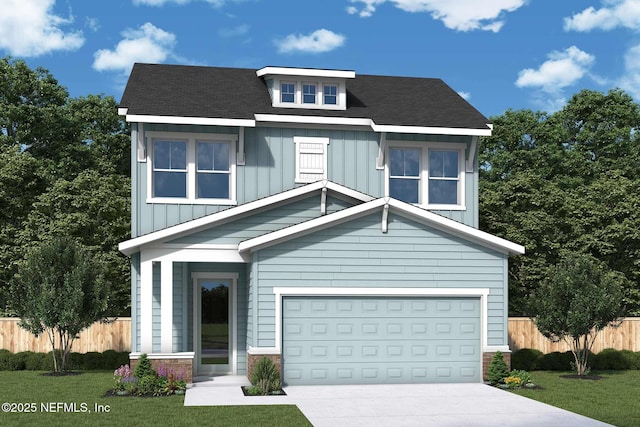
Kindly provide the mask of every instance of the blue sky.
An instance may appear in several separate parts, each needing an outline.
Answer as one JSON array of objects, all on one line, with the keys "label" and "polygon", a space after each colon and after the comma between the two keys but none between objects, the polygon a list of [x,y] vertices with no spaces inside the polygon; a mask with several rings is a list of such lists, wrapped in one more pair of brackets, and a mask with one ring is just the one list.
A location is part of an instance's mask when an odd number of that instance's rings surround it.
[{"label": "blue sky", "polygon": [[581,0],[563,1],[537,0],[327,0],[320,2],[296,0],[0,0],[0,55],[23,59],[33,68],[40,66],[47,68],[74,97],[95,94],[112,95],[119,101],[132,63],[143,62],[255,68],[271,65],[355,70],[356,74],[375,74],[441,78],[488,116],[499,115],[509,108],[554,111],[560,108],[571,95],[585,88],[605,91],[620,86],[640,102],[640,0]]}]

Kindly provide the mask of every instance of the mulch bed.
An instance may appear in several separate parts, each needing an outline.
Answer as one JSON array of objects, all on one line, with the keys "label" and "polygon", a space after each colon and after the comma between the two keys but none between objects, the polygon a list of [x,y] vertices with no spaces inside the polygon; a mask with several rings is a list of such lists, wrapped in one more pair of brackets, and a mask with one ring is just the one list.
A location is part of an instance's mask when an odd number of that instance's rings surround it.
[{"label": "mulch bed", "polygon": [[594,381],[601,380],[605,379],[607,378],[602,376],[596,375],[584,375],[571,374],[567,375],[562,375],[559,377],[567,379],[590,380],[596,380]]},{"label": "mulch bed", "polygon": [[[177,393],[165,395],[143,394],[145,395],[131,394],[118,394],[115,390],[111,389],[106,392],[102,397],[124,397],[147,398],[157,398],[173,396],[179,394]],[[180,394],[184,396],[184,393]]]},{"label": "mulch bed", "polygon": [[57,377],[70,376],[74,376],[83,374],[85,372],[71,371],[66,371],[58,372],[52,371],[54,372],[45,372],[40,374],[40,375],[45,376]]},{"label": "mulch bed", "polygon": [[[277,390],[275,390],[268,394],[267,396],[286,396],[286,393],[281,389]],[[247,389],[249,388],[246,386],[242,386],[241,388],[243,392],[244,396],[255,397],[265,396],[263,395],[258,395],[248,394]]]}]

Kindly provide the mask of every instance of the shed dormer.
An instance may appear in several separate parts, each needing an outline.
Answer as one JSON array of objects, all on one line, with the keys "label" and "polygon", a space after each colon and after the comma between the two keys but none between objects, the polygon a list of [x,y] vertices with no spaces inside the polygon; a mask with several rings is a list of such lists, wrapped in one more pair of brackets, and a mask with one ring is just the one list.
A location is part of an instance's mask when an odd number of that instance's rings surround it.
[{"label": "shed dormer", "polygon": [[257,76],[265,80],[272,102],[272,107],[335,110],[346,110],[347,106],[346,85],[346,80],[355,78],[355,71],[281,67],[265,67],[256,71]]}]

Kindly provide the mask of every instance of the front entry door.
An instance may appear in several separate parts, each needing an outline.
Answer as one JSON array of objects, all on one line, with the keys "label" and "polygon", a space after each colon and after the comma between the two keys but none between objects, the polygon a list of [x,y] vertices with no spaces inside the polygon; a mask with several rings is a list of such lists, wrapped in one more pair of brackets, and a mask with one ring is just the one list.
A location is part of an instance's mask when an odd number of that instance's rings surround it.
[{"label": "front entry door", "polygon": [[197,371],[198,375],[223,374],[230,374],[235,372],[235,315],[234,311],[236,277],[232,275],[204,275],[200,274],[194,278],[194,301],[196,301],[196,315],[194,321],[194,340],[196,347]]}]

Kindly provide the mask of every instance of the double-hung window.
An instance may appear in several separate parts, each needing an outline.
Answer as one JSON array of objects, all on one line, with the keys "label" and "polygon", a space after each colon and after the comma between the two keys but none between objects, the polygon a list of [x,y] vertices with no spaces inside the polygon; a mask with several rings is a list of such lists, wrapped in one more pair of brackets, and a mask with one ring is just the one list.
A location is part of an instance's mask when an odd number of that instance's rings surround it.
[{"label": "double-hung window", "polygon": [[402,146],[391,145],[387,151],[387,195],[396,199],[434,209],[460,210],[464,208],[464,145],[433,144],[425,146],[412,145]]},{"label": "double-hung window", "polygon": [[295,94],[296,90],[295,85],[294,83],[287,83],[283,82],[282,84],[281,82],[281,91],[280,89],[281,101],[283,103],[295,103]]},{"label": "double-hung window", "polygon": [[302,100],[304,104],[315,104],[316,102],[317,91],[316,86],[315,84],[314,84],[307,83],[303,84],[303,89]]},{"label": "double-hung window", "polygon": [[219,142],[197,141],[197,167],[196,188],[197,198],[230,199],[230,148],[231,144],[227,142]]},{"label": "double-hung window", "polygon": [[218,204],[231,205],[236,204],[235,196],[236,146],[238,135],[206,134],[146,131],[149,150],[147,184],[147,203],[206,204]]},{"label": "double-hung window", "polygon": [[336,105],[337,103],[337,96],[338,90],[337,85],[324,85],[323,88],[323,104],[328,105]]},{"label": "double-hung window", "polygon": [[187,141],[153,140],[153,197],[185,198],[187,194]]}]

